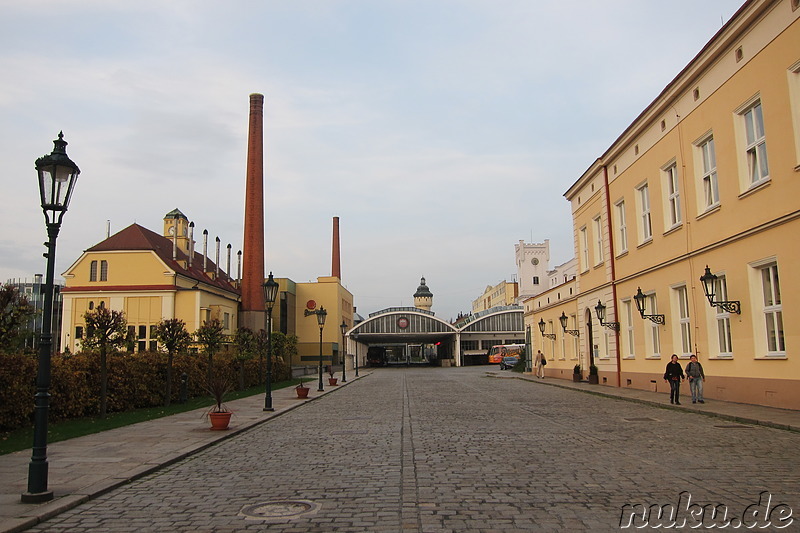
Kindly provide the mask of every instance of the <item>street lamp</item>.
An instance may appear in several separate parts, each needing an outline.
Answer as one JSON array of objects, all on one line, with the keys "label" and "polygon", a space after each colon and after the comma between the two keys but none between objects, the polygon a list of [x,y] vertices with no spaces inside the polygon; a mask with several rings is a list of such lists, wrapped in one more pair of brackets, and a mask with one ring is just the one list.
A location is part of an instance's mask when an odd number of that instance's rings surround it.
[{"label": "street lamp", "polygon": [[556,336],[556,334],[552,333],[544,333],[546,325],[545,321],[542,319],[539,320],[538,326],[540,330],[541,336],[553,340],[555,340]]},{"label": "street lamp", "polygon": [[357,333],[351,336],[353,336],[355,343],[355,353],[354,358],[355,376],[359,378],[359,363],[358,359],[359,353],[359,346]]},{"label": "street lamp", "polygon": [[267,281],[262,284],[265,302],[265,308],[267,316],[266,326],[267,334],[267,359],[266,382],[265,405],[262,411],[273,411],[271,383],[272,377],[272,357],[271,336],[272,324],[271,326],[272,316],[272,312],[279,288],[279,284],[274,281],[272,272],[270,272]]},{"label": "street lamp", "polygon": [[741,301],[714,301],[717,284],[718,276],[712,273],[708,265],[706,265],[704,274],[700,279],[703,284],[704,291],[709,303],[713,307],[718,307],[727,312],[741,314]]},{"label": "street lamp", "polygon": [[606,314],[606,306],[598,299],[598,303],[595,307],[596,314],[601,325],[613,330],[619,331],[620,327],[619,322],[605,322]]},{"label": "street lamp", "polygon": [[56,243],[63,216],[67,209],[80,170],[74,162],[70,160],[66,153],[67,142],[63,140],[63,132],[60,132],[54,146],[52,153],[36,160],[35,165],[38,176],[41,204],[46,223],[48,240],[45,244],[47,251],[44,255],[47,259],[44,304],[39,349],[35,399],[35,420],[32,456],[28,473],[28,490],[20,496],[23,503],[38,503],[53,500],[53,491],[48,489],[47,434],[49,403],[49,391],[51,376],[51,362],[54,278]]},{"label": "street lamp", "polygon": [[319,381],[318,392],[324,392],[323,383],[323,329],[327,315],[327,311],[322,306],[317,310],[311,311],[307,309],[303,312],[305,316],[316,315],[320,331],[320,340],[319,347],[320,345],[319,360]]},{"label": "street lamp", "polygon": [[637,292],[634,296],[635,304],[636,302],[637,309],[640,313],[642,319],[646,318],[657,324],[665,325],[665,315],[661,314],[645,315],[646,307],[646,295],[637,287]]},{"label": "street lamp", "polygon": [[343,383],[347,381],[346,378],[346,339],[345,337],[348,327],[344,319],[340,327],[342,335],[342,381]]},{"label": "street lamp", "polygon": [[573,330],[567,329],[568,318],[562,310],[562,314],[559,318],[560,324],[561,322],[562,330],[567,333],[576,337],[580,336],[579,330]]}]

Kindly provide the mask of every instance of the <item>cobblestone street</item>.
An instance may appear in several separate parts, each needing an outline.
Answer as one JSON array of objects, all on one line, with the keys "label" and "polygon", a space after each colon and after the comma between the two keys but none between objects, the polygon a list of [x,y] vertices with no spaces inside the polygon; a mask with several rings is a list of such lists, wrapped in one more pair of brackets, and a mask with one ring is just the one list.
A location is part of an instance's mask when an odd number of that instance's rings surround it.
[{"label": "cobblestone street", "polygon": [[[800,514],[800,467],[797,462],[800,434],[763,427],[747,426],[681,410],[660,408],[552,387],[536,381],[487,377],[485,368],[383,368],[345,387],[166,468],[37,525],[29,531],[68,532],[92,531],[113,532],[168,531],[194,532],[273,531],[286,532],[395,532],[618,531],[624,504],[678,504],[680,492],[687,491],[695,504],[720,503],[728,507],[729,517],[738,517],[767,490],[772,496],[773,507],[781,502]],[[800,530],[798,518],[783,531]]]}]

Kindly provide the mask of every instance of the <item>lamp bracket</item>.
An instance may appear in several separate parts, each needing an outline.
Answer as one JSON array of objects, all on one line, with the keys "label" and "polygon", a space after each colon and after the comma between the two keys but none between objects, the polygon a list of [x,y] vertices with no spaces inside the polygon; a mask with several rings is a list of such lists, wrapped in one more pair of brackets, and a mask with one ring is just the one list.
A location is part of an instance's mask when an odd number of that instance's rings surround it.
[{"label": "lamp bracket", "polygon": [[601,325],[613,330],[618,331],[620,330],[620,326],[619,322],[601,322]]},{"label": "lamp bracket", "polygon": [[542,333],[542,337],[549,338],[547,339],[555,340],[556,338],[556,334],[552,333]]},{"label": "lamp bracket", "polygon": [[576,337],[580,337],[580,331],[578,330],[573,330],[565,329],[564,332],[571,335]]},{"label": "lamp bracket", "polygon": [[727,312],[732,313],[741,314],[741,305],[740,301],[723,301],[721,302],[713,302],[713,305],[722,309]]},{"label": "lamp bracket", "polygon": [[649,315],[641,314],[642,319],[648,319],[657,324],[664,325],[665,323],[665,315],[663,314]]}]

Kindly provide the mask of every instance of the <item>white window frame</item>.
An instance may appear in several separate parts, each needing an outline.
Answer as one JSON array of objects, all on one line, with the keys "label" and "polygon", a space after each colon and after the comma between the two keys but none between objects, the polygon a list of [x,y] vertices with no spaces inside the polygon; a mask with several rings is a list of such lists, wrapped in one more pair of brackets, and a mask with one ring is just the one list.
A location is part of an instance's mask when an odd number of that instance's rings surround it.
[{"label": "white window frame", "polygon": [[625,347],[625,354],[622,358],[629,359],[635,359],[635,353],[634,349],[635,345],[634,324],[633,305],[632,299],[628,298],[621,301],[622,309],[623,326],[625,329],[624,343]]},{"label": "white window frame", "polygon": [[[661,359],[661,343],[659,325],[649,320],[643,320],[646,329],[649,328],[649,335],[645,335],[646,345],[646,354],[645,358],[650,359]],[[650,310],[648,314],[658,314],[657,301],[655,292],[645,293],[646,299],[646,309]]]},{"label": "white window frame", "polygon": [[90,267],[89,280],[91,282],[96,282],[98,278],[98,261],[93,259],[90,263]]},{"label": "white window frame", "polygon": [[625,210],[625,202],[624,199],[619,201],[615,204],[618,233],[617,248],[620,254],[627,252],[628,248],[627,230]]},{"label": "white window frame", "polygon": [[675,318],[678,328],[674,330],[675,339],[673,344],[681,350],[675,350],[682,358],[687,358],[693,353],[692,346],[692,331],[689,295],[686,284],[672,286],[674,300]]},{"label": "white window frame", "polygon": [[107,260],[101,260],[100,263],[100,271],[99,280],[102,281],[108,281],[108,264]]},{"label": "white window frame", "polygon": [[[777,261],[762,266],[759,270],[762,281],[762,291],[763,315],[766,328],[767,356],[786,356],[785,333],[782,316],[782,304]],[[775,332],[771,335],[771,330]]]},{"label": "white window frame", "polygon": [[717,207],[720,203],[715,146],[713,135],[709,135],[700,140],[696,145],[699,156],[700,191],[698,197],[702,199],[701,209],[697,210],[701,213],[708,211]]},{"label": "white window frame", "polygon": [[587,271],[590,265],[589,258],[588,235],[588,230],[586,226],[582,226],[579,231],[579,248],[581,267],[581,271]]},{"label": "white window frame", "polygon": [[602,224],[601,217],[597,215],[593,220],[594,244],[594,257],[595,259],[594,266],[600,265],[604,260],[602,233]]},{"label": "white window frame", "polygon": [[[715,321],[716,323],[718,358],[732,358],[733,354],[732,339],[730,321],[730,313],[719,306],[715,306]],[[715,285],[715,299],[722,301],[728,301],[727,283],[725,274],[719,273]]]},{"label": "white window frame", "polygon": [[743,195],[753,189],[759,188],[770,180],[766,147],[766,138],[762,102],[759,94],[756,94],[735,111],[736,117],[735,129],[736,133],[737,145],[745,149],[738,151],[740,188]]},{"label": "white window frame", "polygon": [[666,227],[670,230],[681,225],[682,221],[679,178],[677,164],[675,160],[662,167],[662,171],[665,182],[665,190],[667,193],[666,199],[665,219]]},{"label": "white window frame", "polygon": [[789,84],[790,108],[791,109],[790,116],[792,117],[794,133],[796,165],[795,170],[800,170],[800,61],[798,61],[790,67],[787,72]]},{"label": "white window frame", "polygon": [[639,230],[640,244],[644,244],[651,241],[653,237],[652,222],[650,207],[649,188],[648,183],[645,183],[637,187],[637,200],[639,213]]}]

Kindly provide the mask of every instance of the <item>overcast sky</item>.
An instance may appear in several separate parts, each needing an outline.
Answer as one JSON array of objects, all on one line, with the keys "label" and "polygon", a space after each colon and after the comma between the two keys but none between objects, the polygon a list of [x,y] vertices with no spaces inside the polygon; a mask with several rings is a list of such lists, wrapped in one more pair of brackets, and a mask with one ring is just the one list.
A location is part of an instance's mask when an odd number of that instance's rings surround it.
[{"label": "overcast sky", "polygon": [[161,233],[163,215],[177,207],[210,236],[241,250],[249,100],[249,93],[265,94],[264,116],[266,261],[269,272],[301,282],[330,274],[332,217],[340,216],[343,279],[362,315],[391,306],[408,306],[423,274],[434,296],[433,310],[444,320],[466,311],[487,286],[515,277],[514,243],[551,241],[551,268],[574,256],[570,210],[563,194],[741,6],[742,0],[581,0],[568,2],[535,0],[257,0],[0,1],[0,282],[44,272],[44,225],[33,162],[53,149],[52,141],[63,129],[69,155],[82,170],[58,240],[57,275],[67,269],[83,251],[104,239],[108,219],[113,234],[135,222]]}]

